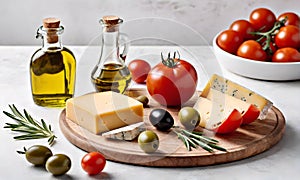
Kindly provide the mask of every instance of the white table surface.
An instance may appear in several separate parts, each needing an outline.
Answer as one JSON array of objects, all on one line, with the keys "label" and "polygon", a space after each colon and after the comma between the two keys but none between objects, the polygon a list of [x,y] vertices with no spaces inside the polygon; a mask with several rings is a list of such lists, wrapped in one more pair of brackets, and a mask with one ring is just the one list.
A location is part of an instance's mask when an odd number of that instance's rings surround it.
[{"label": "white table surface", "polygon": [[[0,157],[1,161],[0,166],[0,179],[138,179],[201,179],[296,179],[300,174],[300,128],[299,124],[300,120],[299,110],[300,104],[300,81],[282,82],[269,82],[250,79],[238,76],[219,68],[210,47],[193,47],[191,51],[188,47],[181,57],[188,59],[191,57],[192,61],[199,71],[199,91],[203,87],[210,74],[216,72],[253,90],[265,96],[273,102],[275,106],[283,112],[286,120],[286,131],[281,141],[272,148],[265,152],[249,158],[234,162],[223,164],[204,167],[180,168],[156,168],[135,166],[112,162],[108,161],[104,170],[100,175],[89,177],[82,169],[80,165],[81,158],[87,153],[68,142],[60,130],[59,125],[59,115],[62,109],[60,108],[51,108],[39,107],[33,103],[31,95],[29,75],[29,66],[30,58],[33,53],[38,47],[34,46],[1,46],[0,51],[0,143],[1,150]],[[37,168],[27,163],[24,156],[17,154],[15,150],[21,150],[24,146],[29,147],[35,144],[47,145],[46,139],[38,140],[17,141],[13,139],[14,134],[8,129],[2,128],[6,122],[12,122],[12,120],[4,115],[2,111],[9,111],[8,104],[14,104],[20,109],[26,109],[34,118],[39,119],[43,118],[46,122],[51,124],[56,135],[58,137],[56,143],[51,148],[54,153],[63,153],[68,155],[72,161],[72,168],[65,176],[55,177],[42,168]],[[68,46],[74,53],[77,59],[77,73],[76,96],[90,91],[90,79],[85,79],[90,73],[86,66],[96,63],[98,56],[93,57],[86,61],[84,57],[93,56],[86,47]],[[132,47],[128,56],[127,60],[142,57],[151,59],[154,54],[159,58],[159,51],[168,49],[168,47]],[[156,63],[153,57],[152,64]],[[198,60],[202,64],[196,63]]]}]

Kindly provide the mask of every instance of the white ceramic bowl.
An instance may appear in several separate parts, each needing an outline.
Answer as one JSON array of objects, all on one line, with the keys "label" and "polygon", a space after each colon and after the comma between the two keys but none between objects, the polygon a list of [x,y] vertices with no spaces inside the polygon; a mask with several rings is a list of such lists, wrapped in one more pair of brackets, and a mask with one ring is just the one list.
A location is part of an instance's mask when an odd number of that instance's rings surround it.
[{"label": "white ceramic bowl", "polygon": [[300,62],[282,63],[263,62],[259,61],[252,60],[236,56],[227,52],[223,50],[217,45],[216,41],[218,34],[213,41],[213,47],[215,55],[218,61],[223,67],[232,72],[239,75],[255,79],[275,81],[300,80]]}]

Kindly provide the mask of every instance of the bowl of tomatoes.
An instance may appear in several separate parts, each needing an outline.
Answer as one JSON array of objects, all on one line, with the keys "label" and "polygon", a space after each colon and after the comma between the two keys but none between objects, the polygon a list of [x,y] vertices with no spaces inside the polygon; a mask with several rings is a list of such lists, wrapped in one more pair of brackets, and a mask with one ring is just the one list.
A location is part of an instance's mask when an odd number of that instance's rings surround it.
[{"label": "bowl of tomatoes", "polygon": [[228,29],[224,30],[217,34],[213,40],[213,47],[215,55],[221,65],[226,69],[236,74],[255,79],[277,81],[296,80],[300,80],[300,16],[293,12],[285,12],[276,17],[272,11],[266,8],[257,8],[251,12],[248,20],[244,19],[238,19],[231,24]]}]

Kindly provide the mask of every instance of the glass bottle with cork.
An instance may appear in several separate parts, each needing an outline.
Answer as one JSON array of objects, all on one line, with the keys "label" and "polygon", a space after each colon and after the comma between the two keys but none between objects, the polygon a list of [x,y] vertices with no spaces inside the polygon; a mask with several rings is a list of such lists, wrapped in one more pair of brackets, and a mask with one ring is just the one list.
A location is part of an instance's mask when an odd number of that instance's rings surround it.
[{"label": "glass bottle with cork", "polygon": [[72,52],[68,49],[62,45],[61,36],[64,30],[64,26],[60,26],[60,20],[56,18],[44,18],[42,26],[38,28],[36,38],[41,37],[43,41],[41,48],[36,51],[33,55],[31,59],[30,66],[30,71],[31,87],[33,99],[36,104],[41,106],[52,107],[64,107],[67,99],[71,98],[74,94],[75,82],[76,64],[76,60]]},{"label": "glass bottle with cork", "polygon": [[[102,41],[101,54],[98,63],[93,70],[91,76],[92,83],[94,84],[96,91],[100,92],[107,91],[114,91],[120,93],[124,93],[126,89],[129,85],[131,81],[131,75],[129,70],[125,64],[125,59],[127,54],[128,48],[128,43],[126,35],[119,33],[119,25],[124,21],[117,16],[105,16],[99,21],[102,25],[103,29],[102,34]],[[122,53],[120,53],[121,42],[124,43]]]}]

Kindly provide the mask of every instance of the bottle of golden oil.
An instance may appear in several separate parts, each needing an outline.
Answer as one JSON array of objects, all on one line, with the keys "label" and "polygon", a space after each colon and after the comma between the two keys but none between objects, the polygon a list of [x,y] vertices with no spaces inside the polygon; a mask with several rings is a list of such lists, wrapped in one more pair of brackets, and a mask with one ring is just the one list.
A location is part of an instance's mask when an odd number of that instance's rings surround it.
[{"label": "bottle of golden oil", "polygon": [[[105,16],[99,21],[102,25],[103,29],[102,36],[102,42],[101,53],[99,61],[95,68],[93,70],[91,76],[92,83],[94,84],[96,91],[100,92],[107,91],[114,91],[120,93],[124,93],[126,89],[129,85],[131,81],[131,75],[129,70],[125,64],[125,60],[128,49],[127,37],[124,34],[120,35],[119,30],[119,25],[124,21],[116,16]],[[123,51],[124,52],[120,53],[120,42],[124,43]]]},{"label": "bottle of golden oil", "polygon": [[61,107],[65,106],[66,99],[73,97],[75,84],[76,62],[75,58],[72,52],[68,49],[62,45],[61,39],[61,35],[64,31],[64,27],[60,25],[60,20],[55,18],[47,18],[43,20],[43,26],[39,27],[37,33],[37,38],[40,37],[44,40],[41,48],[36,51],[33,55],[31,59],[30,66],[30,71],[31,87],[33,99],[36,104],[41,106],[52,107]]}]

